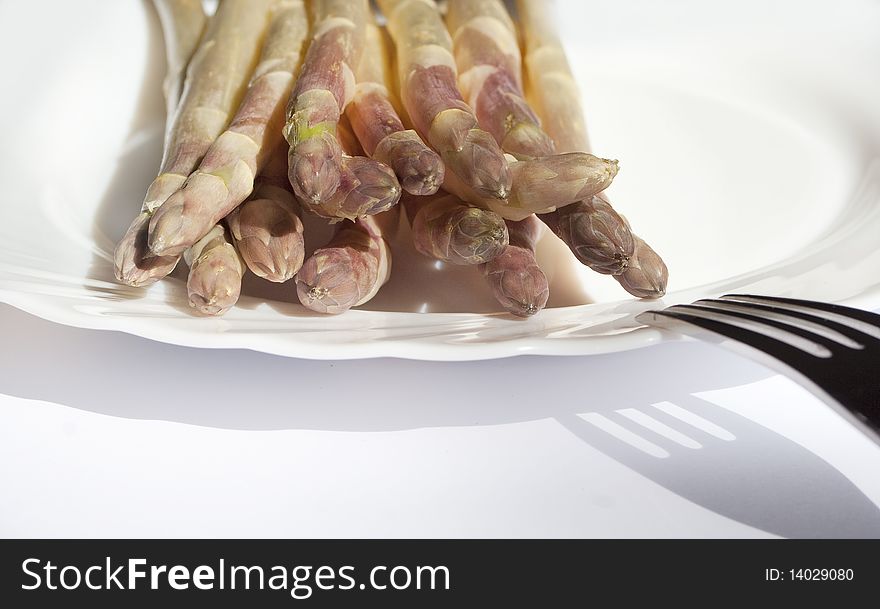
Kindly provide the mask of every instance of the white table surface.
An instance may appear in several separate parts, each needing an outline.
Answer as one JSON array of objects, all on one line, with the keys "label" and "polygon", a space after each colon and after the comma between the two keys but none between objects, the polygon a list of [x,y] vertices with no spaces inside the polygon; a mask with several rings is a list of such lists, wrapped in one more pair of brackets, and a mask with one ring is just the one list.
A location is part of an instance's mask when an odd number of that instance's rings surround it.
[{"label": "white table surface", "polygon": [[[880,537],[880,449],[797,385],[759,365],[709,344],[673,341],[637,351],[589,357],[529,357],[469,363],[435,363],[394,360],[330,362],[295,360],[242,351],[198,350],[167,345],[119,333],[70,329],[0,304],[0,537],[561,537]],[[715,425],[714,436],[668,414],[696,415]],[[671,440],[639,424],[665,423],[680,434]]]}]

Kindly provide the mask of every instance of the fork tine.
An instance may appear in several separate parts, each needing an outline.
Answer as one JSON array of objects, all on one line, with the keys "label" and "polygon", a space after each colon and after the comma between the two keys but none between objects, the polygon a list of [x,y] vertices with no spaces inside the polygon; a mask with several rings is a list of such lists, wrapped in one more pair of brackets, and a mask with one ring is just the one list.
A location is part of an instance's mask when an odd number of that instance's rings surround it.
[{"label": "fork tine", "polygon": [[764,311],[786,318],[803,321],[812,326],[812,331],[821,334],[824,329],[840,335],[850,341],[844,342],[829,336],[829,338],[852,348],[864,348],[870,346],[880,346],[880,341],[873,336],[852,327],[827,318],[797,310],[766,304],[759,304],[758,299],[752,300],[741,300],[730,298],[721,299],[702,299],[695,302],[696,305],[705,305],[721,310],[727,310],[734,309],[747,311],[751,310]]},{"label": "fork tine", "polygon": [[741,294],[729,294],[721,297],[723,299],[746,301],[760,303],[778,303],[804,307],[836,314],[863,322],[880,330],[880,315],[868,311],[831,303],[780,297],[760,296]]},{"label": "fork tine", "polygon": [[[670,329],[704,339],[699,330],[730,339],[731,349],[748,348],[763,363],[787,374],[823,400],[874,442],[880,444],[880,380],[877,374],[877,364],[880,351],[878,315],[837,305],[783,298],[743,295],[727,295],[720,301],[704,301],[702,305],[677,305],[664,310],[650,311],[637,315],[635,319],[649,325],[664,327],[664,319],[680,322]],[[788,323],[789,318],[820,324],[822,335],[812,333]],[[836,342],[848,337],[854,330],[863,333],[852,347]],[[766,305],[755,309],[756,315],[730,309],[738,305],[750,308],[756,304]],[[767,306],[777,319],[767,319]],[[823,316],[812,316],[815,311],[825,312]],[[833,325],[839,322],[848,330]],[[837,317],[830,322],[824,316]],[[792,308],[801,309],[793,313]]]},{"label": "fork tine", "polygon": [[837,342],[808,330],[762,316],[740,311],[710,307],[692,305],[677,305],[670,308],[676,310],[684,310],[700,312],[707,312],[722,317],[729,317],[771,327],[809,342],[815,344],[833,354],[839,354],[844,347]]},{"label": "fork tine", "polygon": [[693,334],[693,328],[696,327],[733,340],[744,345],[765,353],[778,361],[795,370],[802,370],[806,374],[810,371],[815,371],[822,360],[797,347],[790,345],[770,336],[751,330],[732,325],[727,322],[708,318],[680,310],[682,307],[676,306],[664,310],[650,311],[640,314],[637,318],[643,318],[653,317],[655,325],[659,318],[667,318],[681,322],[685,322],[680,330],[684,334]]}]

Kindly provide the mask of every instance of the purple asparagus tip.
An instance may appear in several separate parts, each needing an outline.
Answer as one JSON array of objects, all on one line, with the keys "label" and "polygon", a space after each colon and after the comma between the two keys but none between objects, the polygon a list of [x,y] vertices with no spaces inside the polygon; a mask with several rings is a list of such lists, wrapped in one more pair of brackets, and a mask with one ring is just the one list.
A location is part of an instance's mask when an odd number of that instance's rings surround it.
[{"label": "purple asparagus tip", "polygon": [[336,138],[329,132],[317,137],[310,138],[301,143],[289,153],[289,168],[288,175],[295,195],[302,204],[311,207],[319,206],[330,199],[336,192],[339,187],[342,173],[342,151]]},{"label": "purple asparagus tip", "polygon": [[635,253],[627,269],[615,277],[624,288],[631,294],[639,298],[654,299],[660,298],[666,294],[666,288],[668,277],[668,269],[663,261],[656,252],[641,239],[636,236],[636,244]]}]

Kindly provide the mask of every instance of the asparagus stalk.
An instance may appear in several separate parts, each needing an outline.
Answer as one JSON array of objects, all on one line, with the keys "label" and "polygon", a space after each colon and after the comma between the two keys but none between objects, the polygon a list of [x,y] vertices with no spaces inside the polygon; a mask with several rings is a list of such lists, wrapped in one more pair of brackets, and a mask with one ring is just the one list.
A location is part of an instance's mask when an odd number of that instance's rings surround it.
[{"label": "asparagus stalk", "polygon": [[203,238],[186,251],[185,258],[190,267],[187,283],[187,289],[190,305],[202,314],[217,316],[222,315],[237,302],[240,296],[242,279],[245,270],[245,266],[224,226],[217,224]]},{"label": "asparagus stalk", "polygon": [[289,100],[284,133],[289,145],[289,178],[297,197],[304,205],[319,206],[331,197],[340,185],[343,169],[343,154],[336,137],[337,124],[344,109],[353,94],[354,84],[353,66],[358,66],[364,43],[364,29],[368,8],[366,0],[314,0],[311,4],[314,34],[306,55],[303,67]]},{"label": "asparagus stalk", "polygon": [[226,220],[236,246],[249,269],[258,276],[273,282],[283,283],[292,278],[301,267],[304,259],[303,225],[299,215],[299,207],[292,194],[287,179],[287,146],[281,146],[257,180],[257,185],[251,196],[228,216]]},{"label": "asparagus stalk", "polygon": [[480,267],[482,273],[499,303],[509,312],[520,317],[527,317],[535,314],[545,306],[549,296],[548,282],[535,257],[535,248],[543,226],[534,215],[520,221],[506,221],[511,243],[496,257]]},{"label": "asparagus stalk", "polygon": [[189,64],[182,97],[165,136],[164,152],[158,175],[148,189],[140,213],[131,224],[126,234],[117,246],[114,256],[116,277],[122,282],[134,286],[145,286],[170,273],[179,259],[179,255],[155,256],[148,249],[147,231],[152,214],[173,193],[178,190],[225,127],[242,97],[249,77],[254,68],[271,0],[224,0],[211,20],[195,54]]},{"label": "asparagus stalk", "polygon": [[[607,200],[595,197],[540,216],[568,245],[579,260],[599,272],[613,275],[626,290],[638,297],[657,298],[665,294],[668,272],[660,257],[642,240],[633,235],[627,222],[613,210]],[[581,104],[579,90],[547,8],[547,3],[541,0],[517,0],[517,9],[524,36],[525,60],[531,100],[543,122],[544,128],[553,141],[557,152],[590,150]]]},{"label": "asparagus stalk", "polygon": [[405,205],[411,225],[414,246],[421,254],[450,264],[461,265],[474,265],[486,263],[501,254],[508,242],[508,232],[504,220],[497,214],[491,211],[467,206],[452,194],[440,193],[431,197],[405,200]]},{"label": "asparagus stalk", "polygon": [[201,0],[152,0],[159,17],[165,43],[167,70],[163,85],[163,91],[166,102],[166,119],[169,127],[178,105],[183,87],[187,65],[195,52],[204,31],[207,20]]},{"label": "asparagus stalk", "polygon": [[284,133],[289,145],[289,178],[297,197],[305,205],[319,205],[334,194],[340,183],[342,171],[342,152],[336,138],[336,127],[343,110],[351,97],[354,80],[352,67],[357,65],[363,46],[363,27],[368,9],[366,0],[314,0],[311,4],[314,34],[305,57],[303,68],[288,102]]},{"label": "asparagus stalk", "polygon": [[297,212],[298,206],[292,194],[284,187],[260,181],[251,197],[226,219],[236,246],[247,266],[257,276],[276,283],[282,283],[291,279],[302,266],[304,255],[303,224]]},{"label": "asparagus stalk", "polygon": [[[525,100],[521,79],[521,59],[514,26],[500,0],[450,0],[447,21],[454,36],[456,62],[461,73],[460,81],[467,100],[475,109],[479,120],[493,135],[505,151],[521,160],[552,155],[555,150],[553,142],[541,128],[539,120]],[[628,227],[607,202],[598,197],[591,196],[556,211],[546,212],[542,218],[569,246],[579,261],[600,272],[619,273],[625,269],[634,248],[632,235]],[[516,314],[517,302],[528,302],[521,295],[539,293],[547,282],[537,265],[531,266],[535,254],[529,250],[511,245],[497,258],[484,268],[523,265],[520,273],[486,275],[490,277],[530,278],[518,284],[521,297],[505,299],[500,283],[492,284],[495,295],[506,308]],[[539,201],[548,202],[547,194],[536,190],[528,193]],[[513,243],[515,224],[508,223]],[[522,223],[537,223],[533,216]],[[518,181],[515,176],[513,190],[517,191]],[[559,185],[554,179],[550,186]]]},{"label": "asparagus stalk", "polygon": [[[377,214],[371,214],[338,223],[336,233],[328,245],[315,251],[302,265],[295,277],[298,298],[302,304],[313,311],[329,314],[340,314],[352,307],[368,302],[390,278],[391,268],[391,250],[383,235],[382,225]],[[368,168],[364,176],[369,178],[371,169],[384,169],[394,178],[392,171],[387,166],[363,157],[347,157],[348,165],[342,173],[343,181],[333,199],[339,198],[348,188],[345,181],[346,174],[351,172],[350,165],[365,162],[362,166]],[[356,201],[370,196],[369,180],[358,187],[350,190],[346,196]],[[347,145],[358,145],[356,141],[348,142],[349,137],[339,142],[344,152],[349,153],[355,151]],[[392,214],[394,210],[386,210],[383,215]],[[381,183],[374,182],[381,192]]]},{"label": "asparagus stalk", "polygon": [[[557,151],[553,142],[540,126],[538,118],[525,100],[520,76],[521,58],[514,26],[501,0],[450,0],[447,21],[454,33],[456,60],[461,73],[462,88],[477,111],[477,116],[507,152],[521,159],[547,156]],[[556,211],[545,210],[539,217],[568,245],[579,261],[602,273],[617,274],[623,271],[633,252],[633,240],[629,228],[607,202],[597,197],[588,197]],[[572,97],[573,79],[567,78],[564,96],[571,98],[568,108],[579,108],[576,88]],[[586,150],[586,139],[582,138],[579,146],[571,146],[564,151]],[[583,125],[575,122],[575,135],[565,134],[576,142]],[[552,95],[548,89],[543,94]],[[546,4],[542,16],[546,14]]]},{"label": "asparagus stalk", "polygon": [[[207,19],[200,0],[154,0],[154,5],[158,13],[165,43],[166,57],[166,76],[163,82],[163,92],[166,103],[166,139],[171,132],[184,83],[187,66],[202,37]],[[172,271],[178,259],[148,258],[147,238],[149,215],[141,212],[135,219],[114,252],[114,271],[118,280],[133,286],[145,286]]]},{"label": "asparagus stalk", "polygon": [[383,31],[371,22],[366,27],[366,45],[356,74],[357,82],[353,99],[346,109],[346,113],[357,136],[367,155],[390,166],[394,171],[404,190],[412,195],[427,195],[435,193],[442,183],[445,171],[441,158],[428,147],[414,130],[406,130],[392,102],[388,86],[391,78],[389,64],[390,53]]},{"label": "asparagus stalk", "polygon": [[393,207],[399,200],[402,191],[392,168],[382,163],[363,156],[364,151],[347,117],[344,113],[337,125],[336,137],[343,150],[343,162],[340,184],[333,196],[322,205],[310,208],[311,212],[335,222],[345,219],[355,220],[359,217],[381,213]]},{"label": "asparagus stalk", "polygon": [[158,256],[178,255],[208,232],[210,228],[236,208],[253,190],[255,178],[282,139],[281,132],[286,102],[293,84],[294,74],[300,62],[301,48],[309,30],[303,0],[274,0],[269,27],[258,64],[240,106],[226,131],[221,134],[208,150],[196,171],[191,174],[183,187],[169,197],[151,218],[148,244],[151,251]]},{"label": "asparagus stalk", "polygon": [[305,262],[296,276],[297,294],[302,304],[313,311],[329,314],[338,314],[369,301],[388,280],[391,272],[391,250],[382,236],[382,232],[375,216],[367,216],[354,221],[341,223],[335,236],[327,246],[316,251]]},{"label": "asparagus stalk", "polygon": [[366,0],[314,0],[311,5],[314,13],[315,34],[307,53],[303,67],[289,101],[284,134],[290,146],[288,175],[295,194],[302,205],[316,214],[336,221],[380,213],[394,206],[399,200],[401,188],[392,170],[380,162],[364,157],[347,155],[340,145],[337,135],[340,118],[354,92],[354,75],[351,67],[359,62],[364,44],[364,29],[368,13]]},{"label": "asparagus stalk", "polygon": [[554,154],[553,144],[548,135],[541,129],[539,120],[524,98],[521,76],[522,71],[521,58],[515,27],[501,0],[449,0],[446,20],[453,37],[456,63],[459,71],[459,83],[465,99],[474,110],[481,126],[490,132],[505,152],[521,160]]},{"label": "asparagus stalk", "polygon": [[517,0],[516,5],[524,42],[526,72],[529,85],[530,101],[543,122],[543,128],[552,139],[558,152],[589,150],[587,132],[583,116],[579,89],[552,20],[552,13],[546,0]]},{"label": "asparagus stalk", "polygon": [[[166,55],[168,70],[163,86],[167,106],[166,114],[169,126],[179,102],[187,64],[195,51],[207,20],[200,0],[154,0],[166,39]],[[205,253],[200,263],[192,265],[188,278],[188,293],[191,306],[206,314],[220,314],[237,300],[240,293],[241,275],[234,272],[217,272],[218,263],[222,264],[222,258],[230,256],[227,248],[220,247],[224,240],[215,238],[223,234],[222,227],[217,227],[209,243],[200,243],[197,251]],[[186,252],[190,260],[197,258],[194,250]]]},{"label": "asparagus stalk", "polygon": [[[347,114],[343,114],[337,126],[337,138],[343,150],[348,152],[351,156],[365,156],[366,153],[355,133]],[[347,107],[350,108],[352,104]]]},{"label": "asparagus stalk", "polygon": [[602,191],[610,185],[617,173],[618,167],[617,161],[604,159],[586,153],[572,152],[510,163],[510,173],[513,179],[509,196],[505,205],[489,197],[482,196],[459,180],[457,176],[448,176],[443,187],[465,201],[494,211],[506,219],[522,220],[534,213],[545,212],[574,203]]},{"label": "asparagus stalk", "polygon": [[514,180],[509,204],[505,209],[492,205],[492,201],[480,200],[459,185],[451,183],[446,186],[468,201],[487,206],[507,218],[522,219],[534,212],[549,212],[555,208],[574,203],[597,192],[607,185],[617,170],[616,162],[598,159],[592,155],[551,157],[554,151],[553,143],[540,126],[538,118],[525,101],[521,79],[521,58],[514,26],[501,0],[450,0],[447,22],[454,35],[455,59],[461,74],[459,80],[468,102],[475,108],[478,118],[506,152],[522,161],[511,165]]},{"label": "asparagus stalk", "polygon": [[417,131],[438,151],[447,169],[447,176],[452,172],[468,187],[484,197],[502,200],[507,198],[512,183],[507,161],[493,137],[480,128],[474,112],[464,101],[456,83],[456,67],[452,52],[452,42],[435,4],[425,0],[379,0],[379,5],[387,17],[389,30],[396,46],[402,102]]}]

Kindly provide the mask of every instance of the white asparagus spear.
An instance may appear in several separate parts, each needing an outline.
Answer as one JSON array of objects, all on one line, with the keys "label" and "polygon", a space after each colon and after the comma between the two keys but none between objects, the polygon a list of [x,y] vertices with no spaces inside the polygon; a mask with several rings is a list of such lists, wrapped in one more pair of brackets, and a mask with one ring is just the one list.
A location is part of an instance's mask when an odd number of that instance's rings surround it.
[{"label": "white asparagus spear", "polygon": [[[645,298],[659,298],[665,294],[668,272],[666,265],[650,246],[632,233],[625,219],[614,211],[605,199],[596,196],[575,205],[562,208],[543,218],[570,247],[579,260],[600,272],[609,273],[631,294]],[[544,129],[554,142],[557,152],[582,151],[590,150],[578,86],[551,18],[547,0],[517,0],[516,5],[523,33],[529,97],[542,120]]]},{"label": "white asparagus spear", "polygon": [[250,270],[258,276],[273,282],[282,283],[292,278],[302,265],[304,257],[303,225],[300,216],[300,209],[291,191],[287,176],[287,147],[283,142],[257,180],[257,185],[251,196],[227,217],[228,226],[238,249]]},{"label": "white asparagus spear", "polygon": [[356,74],[357,82],[353,99],[346,109],[346,114],[365,152],[371,157],[390,166],[394,171],[404,190],[413,195],[429,195],[435,193],[443,182],[444,167],[440,156],[428,147],[414,130],[406,129],[392,102],[392,97],[388,84],[391,80],[390,53],[383,31],[371,22],[366,29],[366,46]]},{"label": "white asparagus spear", "polygon": [[145,286],[170,273],[179,259],[178,255],[155,257],[148,251],[147,236],[149,222],[154,212],[168,197],[182,186],[187,177],[196,167],[213,142],[226,127],[246,88],[249,77],[255,67],[272,0],[223,0],[211,20],[195,54],[189,64],[182,97],[166,135],[163,156],[158,175],[148,189],[141,210],[118,245],[114,254],[116,275],[121,282],[134,286]]},{"label": "white asparagus spear", "polygon": [[533,215],[520,222],[506,221],[510,242],[500,254],[486,264],[481,265],[480,269],[495,297],[505,310],[519,317],[528,317],[534,315],[544,308],[549,297],[549,289],[548,282],[535,257],[535,248],[543,227],[539,220]]},{"label": "white asparagus spear", "polygon": [[211,229],[208,234],[186,251],[185,258],[190,268],[187,283],[187,289],[190,305],[203,315],[218,316],[224,314],[238,301],[241,292],[242,278],[246,268],[244,262],[236,249],[228,232],[221,223]]},{"label": "white asparagus spear", "polygon": [[522,61],[515,27],[501,0],[449,0],[446,20],[453,37],[455,59],[459,72],[459,83],[466,101],[474,109],[481,126],[491,133],[504,151],[520,160],[551,155],[554,151],[552,141],[542,129],[536,115],[525,101],[522,82]]},{"label": "white asparagus spear", "polygon": [[[297,293],[302,305],[319,313],[337,314],[370,301],[391,276],[391,250],[382,235],[376,216],[368,216],[349,222],[340,223],[336,234],[328,245],[315,251],[305,262],[296,276]],[[384,213],[397,213],[395,209]]]},{"label": "white asparagus spear", "polygon": [[182,93],[188,63],[196,50],[205,28],[207,17],[204,12],[201,0],[152,0],[158,14],[163,33],[166,55],[167,72],[163,84],[163,91],[166,102],[166,129],[170,127]]},{"label": "white asparagus spear", "polygon": [[379,0],[379,5],[387,17],[389,31],[396,45],[400,92],[403,104],[416,129],[440,155],[446,167],[446,175],[454,174],[469,188],[485,197],[505,200],[510,192],[511,180],[507,160],[491,135],[480,128],[475,112],[464,102],[456,81],[457,73],[452,51],[452,41],[434,2],[430,0]]},{"label": "white asparagus spear", "polygon": [[275,0],[272,7],[270,24],[260,58],[242,102],[229,126],[210,147],[197,170],[188,177],[184,186],[169,197],[153,216],[150,223],[149,248],[157,256],[169,256],[179,254],[202,236],[250,195],[254,186],[254,180],[282,139],[281,131],[286,103],[293,85],[294,75],[300,63],[301,50],[308,31],[308,21],[303,0]]}]

